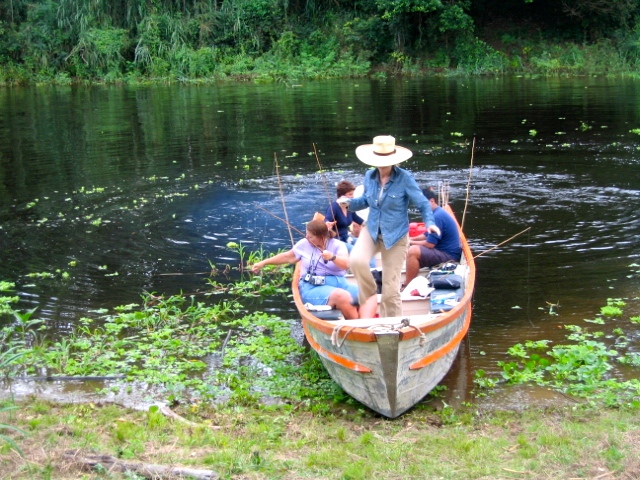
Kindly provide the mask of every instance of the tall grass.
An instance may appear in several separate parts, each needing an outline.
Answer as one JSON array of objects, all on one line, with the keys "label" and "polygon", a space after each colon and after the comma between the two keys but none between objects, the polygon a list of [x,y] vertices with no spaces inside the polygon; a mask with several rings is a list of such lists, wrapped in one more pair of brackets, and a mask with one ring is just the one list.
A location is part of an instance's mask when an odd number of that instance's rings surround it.
[{"label": "tall grass", "polygon": [[[17,347],[13,347],[1,352],[0,353],[0,373],[6,381],[11,376],[12,368],[13,363],[25,354],[22,352],[18,351]],[[22,451],[15,441],[10,437],[4,434],[0,433],[0,439],[8,444],[21,455],[23,455]],[[11,403],[5,403],[0,405],[0,417],[7,413],[19,408]],[[10,430],[22,434],[26,434],[23,430],[10,424],[0,423],[0,432]]]},{"label": "tall grass", "polygon": [[[601,27],[593,31],[590,43],[580,40],[576,34],[584,25],[574,25],[571,30],[557,30],[558,19],[549,19],[534,32],[525,24],[504,26],[505,33],[485,30],[486,38],[480,36],[469,6],[423,1],[417,11],[411,3],[382,0],[375,2],[335,2],[324,0],[301,2],[282,2],[278,0],[188,0],[124,1],[37,0],[32,2],[13,0],[0,5],[0,84],[25,83],[36,81],[67,83],[73,80],[128,81],[155,79],[166,81],[216,80],[228,76],[272,80],[356,77],[370,75],[373,69],[384,75],[414,75],[439,73],[463,75],[526,73],[549,75],[593,74],[636,75],[640,61],[640,27],[635,27],[636,9],[619,10],[610,32],[604,28],[608,17],[594,13],[587,23]],[[525,2],[520,6],[511,6],[512,10],[538,8],[537,2]],[[509,37],[501,45],[490,40]],[[573,18],[561,20],[570,25]]]}]

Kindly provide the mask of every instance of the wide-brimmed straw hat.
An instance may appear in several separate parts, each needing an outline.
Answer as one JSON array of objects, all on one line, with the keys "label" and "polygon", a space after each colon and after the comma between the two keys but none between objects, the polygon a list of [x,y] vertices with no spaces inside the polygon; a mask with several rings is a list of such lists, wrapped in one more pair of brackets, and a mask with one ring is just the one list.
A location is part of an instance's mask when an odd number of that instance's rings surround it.
[{"label": "wide-brimmed straw hat", "polygon": [[408,159],[412,156],[412,152],[408,149],[400,146],[395,145],[395,138],[392,136],[375,136],[372,144],[362,145],[356,148],[356,155],[360,161],[370,166],[379,167],[389,166],[398,164]]}]

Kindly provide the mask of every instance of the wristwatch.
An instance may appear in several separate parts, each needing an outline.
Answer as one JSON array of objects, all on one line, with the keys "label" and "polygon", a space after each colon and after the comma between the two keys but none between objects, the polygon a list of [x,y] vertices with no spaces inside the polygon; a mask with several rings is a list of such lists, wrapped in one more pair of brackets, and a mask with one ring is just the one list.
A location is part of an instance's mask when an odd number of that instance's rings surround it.
[{"label": "wristwatch", "polygon": [[338,257],[334,254],[330,260],[331,261],[333,261]]}]

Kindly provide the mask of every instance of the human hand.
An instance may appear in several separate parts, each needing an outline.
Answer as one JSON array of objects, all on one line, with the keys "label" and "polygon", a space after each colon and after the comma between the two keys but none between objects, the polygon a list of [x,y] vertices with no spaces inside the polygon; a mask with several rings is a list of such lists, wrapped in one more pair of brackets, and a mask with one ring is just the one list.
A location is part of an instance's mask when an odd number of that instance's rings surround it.
[{"label": "human hand", "polygon": [[263,265],[260,264],[263,262],[258,262],[251,267],[251,271],[255,274],[256,274],[262,269]]},{"label": "human hand", "polygon": [[427,227],[427,231],[431,233],[433,233],[439,237],[441,236],[441,232],[439,228],[435,225],[434,225]]}]

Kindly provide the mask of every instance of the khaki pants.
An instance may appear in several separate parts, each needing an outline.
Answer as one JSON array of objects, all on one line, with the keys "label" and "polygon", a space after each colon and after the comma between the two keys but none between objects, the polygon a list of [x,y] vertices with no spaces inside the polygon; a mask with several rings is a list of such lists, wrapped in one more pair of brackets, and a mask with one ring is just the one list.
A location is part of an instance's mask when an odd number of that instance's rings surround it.
[{"label": "khaki pants", "polygon": [[386,249],[380,236],[374,243],[365,225],[360,235],[350,254],[350,267],[357,281],[359,289],[359,294],[358,298],[361,305],[371,296],[376,294],[376,284],[371,273],[369,263],[376,253],[381,252],[382,268],[382,293],[380,307],[380,317],[402,316],[402,307],[400,293],[401,270],[405,260],[409,242],[407,236],[403,237],[394,245],[390,249]]}]

